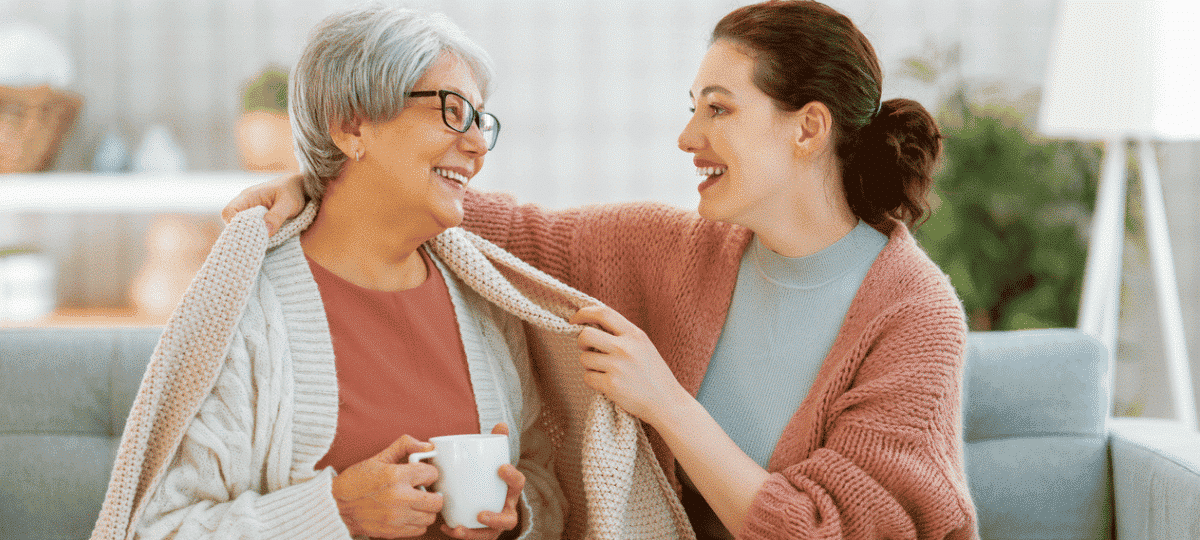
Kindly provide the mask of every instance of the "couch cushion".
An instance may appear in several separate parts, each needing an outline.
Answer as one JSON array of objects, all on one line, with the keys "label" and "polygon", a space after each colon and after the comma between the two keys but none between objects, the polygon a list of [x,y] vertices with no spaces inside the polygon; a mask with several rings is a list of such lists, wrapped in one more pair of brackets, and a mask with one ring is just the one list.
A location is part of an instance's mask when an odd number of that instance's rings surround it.
[{"label": "couch cushion", "polygon": [[1108,354],[1100,342],[1072,328],[1005,332],[973,332],[969,335],[965,370],[964,411],[965,457],[970,491],[976,504],[981,538],[985,540],[1108,539],[1112,520],[1112,491],[1105,423],[1108,407]]},{"label": "couch cushion", "polygon": [[82,434],[120,437],[124,427],[124,422],[162,328],[0,328],[0,389],[0,433]]},{"label": "couch cushion", "polygon": [[1101,438],[1037,437],[1000,439],[967,444],[966,458],[970,489],[977,508],[981,537],[986,540],[1104,539],[1108,537],[1111,520],[1111,489],[1106,440]]},{"label": "couch cushion", "polygon": [[964,401],[964,438],[969,442],[1003,437],[1069,434],[1104,436],[1108,407],[1108,360],[1103,344],[1075,329],[1050,329],[1003,332],[972,332],[968,340]]},{"label": "couch cushion", "polygon": [[55,539],[80,539],[89,537],[101,506],[125,420],[160,332],[161,328],[0,328],[0,457],[0,540]]},{"label": "couch cushion", "polygon": [[55,539],[79,540],[89,537],[96,521],[105,494],[119,438],[67,435],[0,435],[0,455],[4,456],[0,468],[0,540]]}]

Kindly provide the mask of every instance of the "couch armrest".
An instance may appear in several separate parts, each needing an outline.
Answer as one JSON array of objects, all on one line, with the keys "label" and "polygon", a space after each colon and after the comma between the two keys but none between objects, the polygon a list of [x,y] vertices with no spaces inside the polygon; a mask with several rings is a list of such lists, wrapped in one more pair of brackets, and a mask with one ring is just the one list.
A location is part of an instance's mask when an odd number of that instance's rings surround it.
[{"label": "couch armrest", "polygon": [[1184,538],[1200,538],[1200,456],[1200,433],[1186,428],[1172,420],[1141,418],[1118,418],[1109,420],[1110,443],[1114,494],[1116,539],[1121,540]]}]

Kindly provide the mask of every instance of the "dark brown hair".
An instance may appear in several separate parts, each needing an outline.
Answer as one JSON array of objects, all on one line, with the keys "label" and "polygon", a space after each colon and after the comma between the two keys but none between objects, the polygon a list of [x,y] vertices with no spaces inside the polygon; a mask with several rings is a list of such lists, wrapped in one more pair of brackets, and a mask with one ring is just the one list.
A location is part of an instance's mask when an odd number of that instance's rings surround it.
[{"label": "dark brown hair", "polygon": [[941,151],[941,136],[933,117],[917,101],[896,98],[881,103],[882,72],[873,47],[852,21],[832,8],[812,0],[771,0],[739,8],[725,16],[715,27],[711,41],[725,39],[749,48],[756,61],[754,84],[775,101],[780,110],[795,111],[814,101],[824,104],[833,116],[835,149],[841,165],[844,187],[851,210],[864,221],[877,226],[894,217],[915,228],[929,216],[928,194],[932,186],[932,175]]}]

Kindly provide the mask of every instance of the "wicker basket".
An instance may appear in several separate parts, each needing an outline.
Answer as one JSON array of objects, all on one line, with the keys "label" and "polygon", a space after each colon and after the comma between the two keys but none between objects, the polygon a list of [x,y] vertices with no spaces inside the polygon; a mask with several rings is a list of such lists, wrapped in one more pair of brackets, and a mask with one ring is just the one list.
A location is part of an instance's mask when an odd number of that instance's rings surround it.
[{"label": "wicker basket", "polygon": [[58,151],[61,140],[74,121],[82,104],[82,98],[76,94],[44,85],[36,87],[14,87],[0,86],[0,173],[27,172],[41,171],[51,164]]}]

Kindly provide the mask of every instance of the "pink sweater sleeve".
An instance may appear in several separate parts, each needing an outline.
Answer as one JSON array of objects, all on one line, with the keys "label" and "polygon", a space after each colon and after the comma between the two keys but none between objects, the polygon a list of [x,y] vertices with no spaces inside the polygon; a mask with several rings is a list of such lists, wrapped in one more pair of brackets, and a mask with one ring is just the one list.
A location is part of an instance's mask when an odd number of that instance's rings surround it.
[{"label": "pink sweater sleeve", "polygon": [[[684,347],[689,358],[711,355],[736,280],[737,262],[750,237],[748,232],[704,220],[694,213],[655,203],[631,203],[596,205],[552,212],[535,204],[519,204],[509,195],[468,190],[462,227],[489,240],[536,267],[616,309],[648,333],[670,364],[673,349]],[[693,264],[700,259],[708,264]]]},{"label": "pink sweater sleeve", "polygon": [[[875,299],[889,306],[881,312],[870,313],[873,302],[864,302],[848,315],[846,326],[860,325],[856,338],[839,337],[830,358],[842,353],[853,359],[836,375],[817,381],[812,390],[824,398],[817,411],[824,434],[813,438],[811,453],[801,460],[788,460],[787,455],[805,455],[798,440],[782,441],[773,460],[790,464],[773,473],[756,497],[739,538],[976,539],[974,516],[963,471],[961,433],[961,386],[966,330],[962,312],[951,290],[939,283],[940,277],[927,275],[928,290],[920,290],[900,301]],[[893,287],[875,287],[859,294],[902,295],[912,286],[876,275],[876,281],[892,281]]]},{"label": "pink sweater sleeve", "polygon": [[534,204],[520,205],[510,194],[483,192],[468,189],[464,201],[465,215],[461,227],[481,236],[543,271],[568,284],[580,288],[573,281],[571,252],[577,237],[577,230],[586,220],[586,213],[579,210],[553,212]]}]

